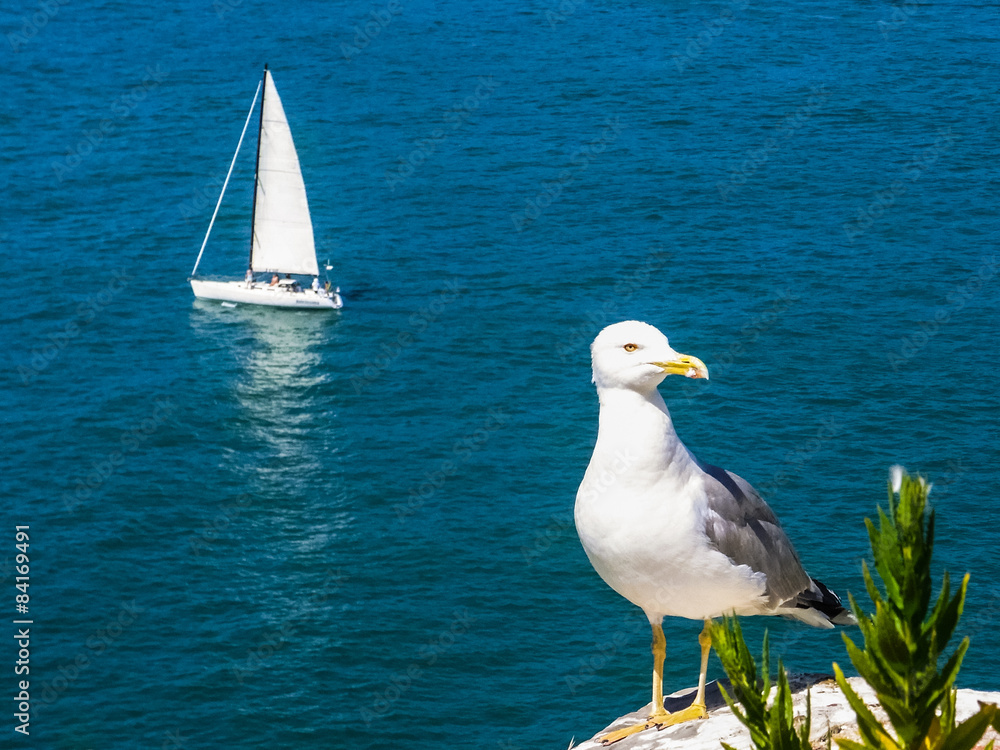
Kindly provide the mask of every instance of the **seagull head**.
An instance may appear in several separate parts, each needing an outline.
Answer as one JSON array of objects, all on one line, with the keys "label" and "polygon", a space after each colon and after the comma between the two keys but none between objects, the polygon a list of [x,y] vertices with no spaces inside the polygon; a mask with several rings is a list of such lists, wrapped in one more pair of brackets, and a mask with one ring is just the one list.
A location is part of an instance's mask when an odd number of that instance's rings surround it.
[{"label": "seagull head", "polygon": [[679,374],[691,378],[709,379],[707,366],[699,358],[679,353],[670,346],[667,338],[654,326],[638,321],[625,321],[605,327],[591,344],[593,381],[599,389],[622,388],[643,392],[651,391],[669,374]]}]

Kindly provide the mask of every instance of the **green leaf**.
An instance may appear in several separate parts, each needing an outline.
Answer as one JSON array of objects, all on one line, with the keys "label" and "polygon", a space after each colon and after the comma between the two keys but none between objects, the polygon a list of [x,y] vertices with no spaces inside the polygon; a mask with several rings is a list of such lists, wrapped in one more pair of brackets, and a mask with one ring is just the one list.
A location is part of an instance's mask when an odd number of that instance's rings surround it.
[{"label": "green leaf", "polygon": [[[712,625],[711,635],[721,662],[728,675],[734,696],[722,689],[723,698],[733,711],[739,721],[748,728],[754,746],[762,750],[812,750],[808,740],[811,718],[811,703],[807,693],[807,713],[804,724],[796,730],[793,697],[783,662],[778,661],[775,695],[771,706],[766,705],[770,684],[768,669],[770,663],[768,635],[765,631],[761,660],[764,667],[763,679],[758,674],[756,663],[746,647],[738,621],[730,616]],[[734,697],[742,707],[737,706]]]},{"label": "green leaf", "polygon": [[983,736],[986,730],[994,720],[995,712],[995,706],[983,706],[978,712],[943,735],[942,740],[935,750],[972,750]]},{"label": "green leaf", "polygon": [[969,638],[965,637],[956,650],[948,660],[939,673],[943,681],[950,686],[955,682],[965,654],[970,644]]},{"label": "green leaf", "polygon": [[884,729],[865,703],[849,684],[838,664],[834,662],[833,667],[836,681],[848,702],[854,711],[858,720],[858,727],[867,748],[879,748],[888,747],[885,741],[888,736]]},{"label": "green leaf", "polygon": [[[798,739],[801,750],[812,750],[812,746],[810,741],[811,725],[811,692],[807,687],[806,698],[806,712],[805,719],[799,730]],[[829,740],[827,746],[829,750]]]},{"label": "green leaf", "polygon": [[936,606],[934,613],[929,621],[934,627],[936,646],[939,654],[944,649],[953,634],[963,610],[969,578],[968,573],[964,576],[958,592],[950,601],[947,599],[949,592],[947,573],[945,575],[940,598],[947,602],[940,606],[940,612]]},{"label": "green leaf", "polygon": [[[851,662],[876,693],[898,739],[891,737],[855,692],[851,690],[838,666],[834,665],[840,687],[857,716],[865,750],[884,750],[890,746],[906,750],[971,750],[970,739],[983,720],[955,727],[953,687],[969,644],[965,638],[950,655],[946,651],[964,609],[968,575],[954,592],[946,572],[933,606],[932,558],[936,515],[928,505],[929,484],[920,476],[903,475],[898,494],[889,489],[887,508],[877,508],[877,520],[865,519],[875,570],[862,563],[863,580],[875,612],[865,614],[854,597],[850,597],[851,608],[857,618],[863,647],[844,636],[844,644]],[[837,742],[843,747],[858,750],[858,743]]]},{"label": "green leaf", "polygon": [[769,631],[765,628],[762,647],[762,677],[763,683],[760,692],[765,703],[770,692],[771,683],[770,680],[770,663],[769,640]]},{"label": "green leaf", "polygon": [[[869,569],[866,561],[862,560],[862,573],[868,595],[873,602],[877,604],[882,601],[881,594],[876,585]],[[860,607],[855,610],[855,616],[860,619],[859,615],[861,612]],[[856,608],[852,595],[849,594],[852,604],[852,609]]]},{"label": "green leaf", "polygon": [[868,746],[862,743],[847,739],[836,738],[837,745],[843,750],[871,750]]}]

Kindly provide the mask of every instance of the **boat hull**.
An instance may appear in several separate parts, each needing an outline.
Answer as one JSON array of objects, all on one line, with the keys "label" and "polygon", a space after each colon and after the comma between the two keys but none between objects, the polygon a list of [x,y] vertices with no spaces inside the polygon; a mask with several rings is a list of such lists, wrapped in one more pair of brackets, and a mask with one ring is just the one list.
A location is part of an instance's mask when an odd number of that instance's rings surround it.
[{"label": "boat hull", "polygon": [[242,281],[216,281],[192,279],[190,281],[195,297],[199,299],[274,307],[301,309],[339,309],[344,305],[338,292],[329,293],[307,289],[296,291],[283,287],[263,285],[256,283],[249,287]]}]

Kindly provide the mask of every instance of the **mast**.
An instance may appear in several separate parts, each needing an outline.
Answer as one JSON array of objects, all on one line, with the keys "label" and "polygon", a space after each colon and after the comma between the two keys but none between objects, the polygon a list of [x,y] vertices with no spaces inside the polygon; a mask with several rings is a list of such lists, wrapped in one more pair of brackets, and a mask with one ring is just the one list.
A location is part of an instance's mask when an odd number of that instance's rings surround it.
[{"label": "mast", "polygon": [[266,84],[268,72],[268,66],[265,62],[263,77],[261,85],[262,89],[261,94],[261,103],[255,166],[254,192],[251,223],[251,238],[248,265],[248,269],[252,269],[252,264],[255,226],[255,218],[259,176],[258,174],[260,155],[260,149],[263,130],[265,100],[266,94]]}]

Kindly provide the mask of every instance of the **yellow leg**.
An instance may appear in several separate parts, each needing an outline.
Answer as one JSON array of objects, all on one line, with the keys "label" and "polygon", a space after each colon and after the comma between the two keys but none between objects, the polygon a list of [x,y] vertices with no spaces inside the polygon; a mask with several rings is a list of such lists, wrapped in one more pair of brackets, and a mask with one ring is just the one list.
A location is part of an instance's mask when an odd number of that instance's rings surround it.
[{"label": "yellow leg", "polygon": [[706,619],[698,640],[701,647],[701,662],[698,688],[695,699],[691,705],[687,708],[669,715],[668,719],[660,724],[663,726],[670,726],[687,721],[704,718],[708,716],[705,694],[708,660],[711,647],[710,625],[711,621]]},{"label": "yellow leg", "polygon": [[663,670],[666,652],[665,645],[665,637],[661,624],[653,625],[653,635],[652,650],[654,662],[651,705],[652,713],[649,718],[650,722],[658,723],[657,720],[670,716],[664,707],[663,694]]},{"label": "yellow leg", "polygon": [[665,657],[665,637],[661,624],[652,624],[652,635],[653,673],[651,714],[644,723],[634,725],[610,732],[597,738],[606,746],[649,728],[656,726],[669,719],[670,715],[663,707],[663,695],[662,690],[663,668]]},{"label": "yellow leg", "polygon": [[671,714],[664,709],[662,685],[665,656],[665,636],[660,624],[653,625],[652,651],[654,659],[651,714],[645,722],[610,732],[597,738],[604,745],[609,745],[627,737],[650,728],[670,726],[691,720],[708,717],[705,699],[705,689],[708,659],[711,643],[709,632],[710,620],[706,620],[699,638],[702,654],[698,689],[695,700],[688,708]]}]

